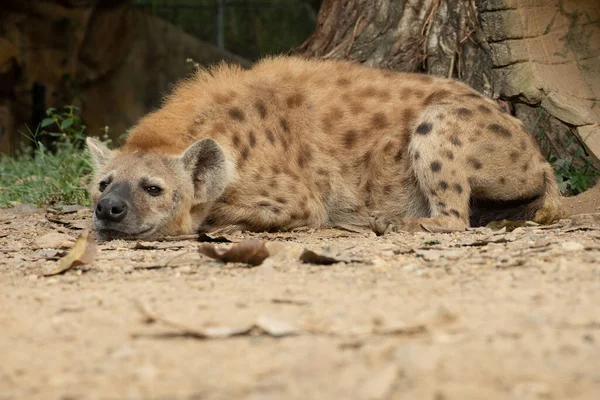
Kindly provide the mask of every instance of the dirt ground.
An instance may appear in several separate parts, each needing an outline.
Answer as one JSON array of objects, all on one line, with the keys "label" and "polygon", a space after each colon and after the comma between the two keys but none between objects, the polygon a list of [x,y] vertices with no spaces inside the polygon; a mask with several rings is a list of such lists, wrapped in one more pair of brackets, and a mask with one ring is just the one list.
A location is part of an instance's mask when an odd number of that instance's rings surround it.
[{"label": "dirt ground", "polygon": [[[512,231],[483,228],[455,234],[391,234],[381,237],[357,228],[268,234],[228,233],[223,236],[235,242],[250,239],[265,240],[270,256],[259,266],[219,262],[197,252],[200,244],[194,239],[153,242],[113,241],[99,244],[95,262],[47,277],[88,222],[89,210],[72,207],[58,213],[22,206],[0,212],[0,399],[446,399],[600,399],[600,225],[598,215],[566,220],[548,227],[519,227]],[[299,255],[305,248],[344,262],[322,265],[299,262]]]}]

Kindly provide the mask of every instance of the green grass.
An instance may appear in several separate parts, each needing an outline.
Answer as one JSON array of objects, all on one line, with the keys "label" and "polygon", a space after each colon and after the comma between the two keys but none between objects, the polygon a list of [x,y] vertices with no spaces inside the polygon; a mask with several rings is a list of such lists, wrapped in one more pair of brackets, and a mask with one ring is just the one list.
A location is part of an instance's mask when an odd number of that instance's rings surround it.
[{"label": "green grass", "polygon": [[[547,148],[544,152],[546,158],[553,167],[557,181],[561,194],[568,196],[576,195],[584,192],[600,178],[600,170],[594,167],[589,158],[585,156],[583,147],[580,143],[576,142],[576,137],[572,134],[566,143],[564,143],[564,147],[568,149],[574,149],[568,158],[559,158],[552,154],[551,148]],[[537,117],[532,128],[532,132],[535,132],[538,143],[542,144],[547,141],[546,134],[546,127],[541,121],[542,117],[548,114],[539,108]]]},{"label": "green grass", "polygon": [[[0,207],[9,207],[17,203],[29,203],[39,205],[46,205],[89,204],[86,185],[88,176],[93,170],[87,153],[84,149],[85,133],[86,128],[82,123],[76,107],[68,106],[62,110],[48,109],[47,116],[36,131],[21,132],[30,140],[29,146],[24,147],[16,158],[0,154]],[[45,136],[51,136],[56,138],[54,151],[49,151],[41,141]]]}]

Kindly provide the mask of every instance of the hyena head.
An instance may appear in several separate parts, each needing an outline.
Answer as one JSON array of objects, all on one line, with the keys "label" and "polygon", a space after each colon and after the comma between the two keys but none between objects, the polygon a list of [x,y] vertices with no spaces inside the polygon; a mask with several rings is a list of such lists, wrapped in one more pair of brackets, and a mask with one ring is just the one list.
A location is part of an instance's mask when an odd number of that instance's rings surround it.
[{"label": "hyena head", "polygon": [[165,235],[173,235],[190,233],[197,229],[207,214],[213,202],[222,194],[230,179],[230,167],[223,149],[212,139],[203,139],[190,146],[184,153],[178,156],[149,152],[129,152],[111,151],[102,142],[88,137],[87,142],[95,169],[93,179],[89,189],[93,210],[93,229],[101,239],[126,238],[153,238]]}]

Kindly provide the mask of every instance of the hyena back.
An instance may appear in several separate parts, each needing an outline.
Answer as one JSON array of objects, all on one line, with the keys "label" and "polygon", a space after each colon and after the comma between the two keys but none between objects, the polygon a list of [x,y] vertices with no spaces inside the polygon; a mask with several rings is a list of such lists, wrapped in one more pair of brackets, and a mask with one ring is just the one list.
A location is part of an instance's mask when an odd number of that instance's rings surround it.
[{"label": "hyena back", "polygon": [[538,145],[519,120],[503,112],[494,103],[460,82],[417,74],[396,73],[343,62],[281,57],[262,61],[248,71],[226,64],[200,72],[179,84],[160,109],[147,115],[132,129],[122,149],[112,152],[96,140],[87,140],[97,169],[90,191],[94,209],[94,228],[105,237],[145,237],[189,233],[197,230],[230,225],[253,231],[284,230],[302,226],[323,227],[339,224],[371,225],[377,234],[393,228],[412,231],[426,229],[458,230],[500,219],[531,219],[544,224],[558,217],[559,196],[553,170],[541,154]]}]

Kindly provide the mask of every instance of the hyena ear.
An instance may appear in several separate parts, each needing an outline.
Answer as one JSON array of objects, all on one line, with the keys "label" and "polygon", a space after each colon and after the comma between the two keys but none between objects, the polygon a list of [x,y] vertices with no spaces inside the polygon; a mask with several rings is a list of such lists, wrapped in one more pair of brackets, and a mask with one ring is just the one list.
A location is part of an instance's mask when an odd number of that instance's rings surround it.
[{"label": "hyena ear", "polygon": [[105,165],[111,160],[113,156],[113,152],[104,144],[100,141],[89,136],[86,140],[86,145],[90,152],[95,169],[99,169]]},{"label": "hyena ear", "polygon": [[213,139],[202,139],[189,147],[180,158],[182,160],[185,170],[191,174],[194,184],[196,203],[203,203],[216,200],[224,191],[229,181],[229,175],[227,169],[226,157],[221,147]]}]

